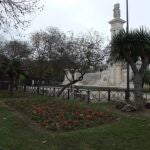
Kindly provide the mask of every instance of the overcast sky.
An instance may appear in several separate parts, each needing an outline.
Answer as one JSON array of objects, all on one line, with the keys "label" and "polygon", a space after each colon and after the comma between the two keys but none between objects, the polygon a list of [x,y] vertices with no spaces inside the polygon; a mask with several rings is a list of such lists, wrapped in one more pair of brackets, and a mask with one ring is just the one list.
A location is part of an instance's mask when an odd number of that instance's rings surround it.
[{"label": "overcast sky", "polygon": [[[125,8],[126,4],[126,0],[44,0],[45,2],[45,6],[43,11],[39,13],[39,12],[35,14],[33,18],[32,16],[32,21],[30,27],[24,32],[23,33],[27,36],[32,32],[37,31],[41,29],[44,29],[49,26],[57,27],[61,30],[65,32],[70,31],[70,30],[76,33],[83,32],[87,32],[85,31],[92,29],[90,28],[97,30],[105,36],[110,38],[110,26],[108,23],[113,17],[113,8],[115,3],[120,3],[121,14],[121,18],[126,20],[126,12]],[[142,26],[142,25],[148,27],[150,26],[150,17],[149,19],[150,11],[150,0],[129,0],[129,23],[131,28]]]}]

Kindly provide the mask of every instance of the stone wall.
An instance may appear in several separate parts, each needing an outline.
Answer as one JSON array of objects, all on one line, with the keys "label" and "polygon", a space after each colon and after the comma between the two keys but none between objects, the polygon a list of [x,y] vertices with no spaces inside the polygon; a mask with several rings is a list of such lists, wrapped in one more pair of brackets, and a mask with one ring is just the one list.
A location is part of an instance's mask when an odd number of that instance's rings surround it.
[{"label": "stone wall", "polygon": [[[116,63],[118,64],[111,65],[113,66],[110,65],[107,70],[101,71],[103,72],[98,71],[93,73],[89,73],[85,74],[83,80],[79,82],[78,82],[74,85],[92,86],[109,87],[124,87],[125,89],[126,85],[126,71],[127,73],[126,69],[123,69],[121,65],[121,64]],[[63,80],[63,85],[67,84],[69,82],[67,78],[65,76],[64,82]],[[132,76],[133,76],[131,72],[130,76],[130,80],[132,80]],[[133,87],[132,81],[130,84],[131,87]],[[68,71],[68,76],[71,77],[71,76]],[[78,73],[76,73],[76,77],[78,77]]]}]

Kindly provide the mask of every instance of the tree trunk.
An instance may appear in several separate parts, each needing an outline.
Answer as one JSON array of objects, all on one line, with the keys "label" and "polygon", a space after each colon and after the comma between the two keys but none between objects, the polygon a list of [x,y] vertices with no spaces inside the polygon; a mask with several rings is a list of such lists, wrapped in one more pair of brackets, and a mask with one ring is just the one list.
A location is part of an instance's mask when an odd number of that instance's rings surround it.
[{"label": "tree trunk", "polygon": [[144,108],[144,104],[142,90],[142,75],[140,73],[136,73],[135,75],[134,82],[134,91],[135,89],[134,94],[134,98],[136,105],[137,110],[142,110]]},{"label": "tree trunk", "polygon": [[9,81],[10,79],[9,84],[9,92],[11,98],[13,95],[13,78],[11,76],[10,78]]},{"label": "tree trunk", "polygon": [[58,97],[61,96],[61,95],[66,88],[73,85],[74,84],[79,81],[81,80],[76,80],[74,81],[73,81],[63,86],[63,88],[59,91],[57,95]]},{"label": "tree trunk", "polygon": [[19,80],[17,79],[16,78],[15,85],[16,91],[18,91]]}]

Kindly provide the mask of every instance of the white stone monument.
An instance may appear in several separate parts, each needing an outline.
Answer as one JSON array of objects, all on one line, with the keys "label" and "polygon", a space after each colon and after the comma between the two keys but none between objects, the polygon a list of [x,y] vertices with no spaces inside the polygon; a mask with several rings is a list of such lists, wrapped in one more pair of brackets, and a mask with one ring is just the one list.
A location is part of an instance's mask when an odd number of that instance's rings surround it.
[{"label": "white stone monument", "polygon": [[113,37],[113,35],[118,33],[119,31],[123,29],[123,24],[127,21],[124,21],[124,20],[119,17],[121,17],[120,8],[120,4],[118,3],[114,5],[113,16],[114,17],[110,22],[109,20],[109,24],[111,24],[111,31],[110,29],[111,33],[111,37]]},{"label": "white stone monument", "polygon": [[[75,85],[88,86],[92,86],[109,87],[122,87],[126,88],[126,82],[127,76],[126,78],[127,70],[125,69],[123,69],[122,65],[119,63],[115,63],[117,64],[109,65],[107,70],[101,71],[103,72],[98,71],[94,73],[89,73],[85,74],[83,80],[75,84]],[[121,17],[120,9],[120,5],[118,3],[114,5],[113,16],[114,18],[110,21],[109,22],[111,26],[111,37],[115,34],[119,32],[119,31],[123,29],[123,24],[127,21],[125,21],[119,17]],[[67,84],[69,82],[67,78],[65,77],[63,84]],[[130,75],[130,79],[132,79],[132,72]],[[131,84],[130,86],[132,89],[133,85],[133,84]],[[71,77],[71,74],[70,76],[68,71],[68,76]],[[76,73],[76,77],[78,74],[79,73]]]}]

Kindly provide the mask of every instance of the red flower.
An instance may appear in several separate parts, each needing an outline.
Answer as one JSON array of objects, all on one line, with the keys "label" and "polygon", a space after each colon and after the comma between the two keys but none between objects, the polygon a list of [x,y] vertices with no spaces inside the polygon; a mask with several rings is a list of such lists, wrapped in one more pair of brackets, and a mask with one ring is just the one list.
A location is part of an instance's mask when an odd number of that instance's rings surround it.
[{"label": "red flower", "polygon": [[104,117],[106,115],[102,112],[97,111],[98,112],[94,113],[94,116],[99,117]]},{"label": "red flower", "polygon": [[93,115],[86,115],[86,119],[89,120],[93,120]]},{"label": "red flower", "polygon": [[64,125],[67,126],[68,125],[68,121],[64,121]]},{"label": "red flower", "polygon": [[64,118],[64,112],[59,112],[59,116],[60,118]]},{"label": "red flower", "polygon": [[44,113],[44,109],[40,107],[36,107],[38,108],[35,108],[36,113],[39,115],[43,115]]},{"label": "red flower", "polygon": [[75,126],[79,124],[79,120],[73,120],[72,122],[74,126],[75,124]]},{"label": "red flower", "polygon": [[49,118],[45,120],[44,120],[42,124],[44,126],[47,128],[51,121],[51,119]]},{"label": "red flower", "polygon": [[74,113],[75,116],[79,116],[80,114],[81,113],[77,111],[75,112]]},{"label": "red flower", "polygon": [[90,114],[93,114],[92,110],[88,110],[89,115]]}]

